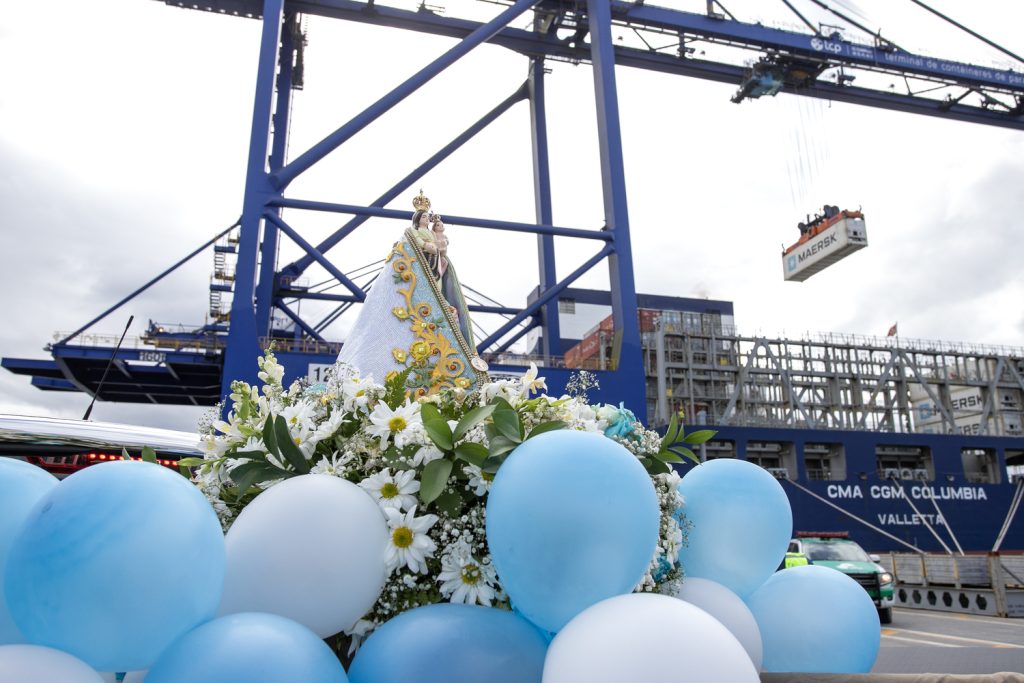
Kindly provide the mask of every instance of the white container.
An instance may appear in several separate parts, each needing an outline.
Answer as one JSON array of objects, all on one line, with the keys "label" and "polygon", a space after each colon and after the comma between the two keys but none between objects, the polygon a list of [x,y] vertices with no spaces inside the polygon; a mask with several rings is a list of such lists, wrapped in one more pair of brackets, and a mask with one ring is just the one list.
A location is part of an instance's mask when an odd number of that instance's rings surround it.
[{"label": "white container", "polygon": [[802,281],[817,273],[867,245],[867,239],[864,219],[844,217],[828,228],[790,251],[782,255],[782,265],[785,280]]}]

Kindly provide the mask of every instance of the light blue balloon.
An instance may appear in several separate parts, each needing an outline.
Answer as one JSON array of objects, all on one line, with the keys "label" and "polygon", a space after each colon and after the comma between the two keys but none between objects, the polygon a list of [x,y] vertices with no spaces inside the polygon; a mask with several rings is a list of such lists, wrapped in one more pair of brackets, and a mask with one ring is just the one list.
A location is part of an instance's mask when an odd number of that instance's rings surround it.
[{"label": "light blue balloon", "polygon": [[[2,582],[6,561],[15,537],[36,502],[59,483],[55,477],[41,468],[18,459],[7,457],[0,457],[0,582]],[[20,632],[10,616],[2,590],[0,590],[0,645],[25,643],[26,639]]]},{"label": "light blue balloon", "polygon": [[601,435],[561,429],[531,438],[515,449],[497,472],[488,497],[486,531],[493,562],[505,590],[522,614],[545,631],[556,632],[578,613],[603,599],[631,592],[647,570],[658,540],[660,514],[657,496],[650,477],[635,456],[618,443]]},{"label": "light blue balloon", "polygon": [[678,556],[686,575],[709,579],[725,586],[743,598],[748,596],[773,574],[784,557],[792,531],[792,512],[787,496],[776,479],[762,468],[746,461],[730,459],[716,459],[694,467],[684,476],[678,487],[685,500],[684,512],[692,526],[688,534],[688,544],[681,548]]},{"label": "light blue balloon", "polygon": [[[189,632],[173,643],[159,658],[146,675],[145,683],[346,683],[349,679],[335,653],[314,632],[294,621],[277,615],[250,612],[228,615],[206,623]],[[399,657],[404,653],[391,653]]]},{"label": "light blue balloon", "polygon": [[546,639],[530,622],[508,611],[483,606],[447,603],[437,603],[407,611],[388,621],[371,634],[358,651],[349,669],[351,683],[540,683],[547,647]]},{"label": "light blue balloon", "polygon": [[865,590],[856,581],[839,571],[823,566],[804,565],[777,572],[746,601],[758,624],[763,640],[763,671],[770,672],[840,673],[868,673],[874,664],[880,645],[880,628],[876,608]]},{"label": "light blue balloon", "polygon": [[130,671],[148,668],[171,642],[215,614],[222,593],[225,561],[223,535],[218,519],[203,495],[184,477],[162,466],[142,462],[116,461],[92,466],[67,477],[37,503],[14,541],[8,561],[4,587],[9,610],[17,626],[30,642],[68,652],[100,671]]}]

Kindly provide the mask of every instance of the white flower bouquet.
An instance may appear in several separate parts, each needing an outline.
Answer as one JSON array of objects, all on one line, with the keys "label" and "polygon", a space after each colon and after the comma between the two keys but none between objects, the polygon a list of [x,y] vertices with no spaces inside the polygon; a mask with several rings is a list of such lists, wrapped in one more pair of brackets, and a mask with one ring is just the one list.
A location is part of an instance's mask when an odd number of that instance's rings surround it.
[{"label": "white flower bouquet", "polygon": [[704,442],[714,433],[705,431],[684,435],[674,420],[664,436],[644,428],[630,411],[618,406],[587,404],[586,390],[595,385],[592,374],[582,373],[571,381],[568,394],[557,399],[539,392],[547,388],[534,365],[521,379],[493,381],[472,394],[458,388],[410,401],[405,391],[406,373],[392,373],[382,385],[337,364],[326,382],[314,384],[299,380],[286,389],[282,385],[283,370],[270,350],[259,360],[262,388],[235,381],[230,399],[234,403],[227,421],[212,420],[201,430],[205,457],[181,461],[193,470],[193,480],[211,502],[227,530],[238,513],[262,491],[292,476],[315,473],[344,478],[360,486],[379,503],[391,534],[386,560],[389,577],[374,607],[346,633],[354,647],[375,628],[397,614],[419,606],[444,601],[511,608],[490,559],[485,530],[486,495],[497,470],[520,442],[556,428],[599,432],[623,445],[639,459],[651,476],[660,501],[660,538],[647,572],[635,591],[655,591],[683,575],[676,556],[686,540],[687,525],[677,487],[679,476],[670,466],[694,455],[686,446]]}]

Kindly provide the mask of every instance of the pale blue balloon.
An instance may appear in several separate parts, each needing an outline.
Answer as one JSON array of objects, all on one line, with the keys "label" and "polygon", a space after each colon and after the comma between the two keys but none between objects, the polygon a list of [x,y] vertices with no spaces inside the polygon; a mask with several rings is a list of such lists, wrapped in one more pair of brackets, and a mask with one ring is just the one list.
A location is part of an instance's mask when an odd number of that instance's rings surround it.
[{"label": "pale blue balloon", "polygon": [[[346,683],[349,679],[335,653],[315,633],[298,623],[281,616],[263,613],[239,613],[222,617],[204,624],[186,634],[172,644],[159,658],[146,675],[145,683]],[[392,653],[400,657],[403,653]]]},{"label": "pale blue balloon", "polygon": [[[59,483],[55,477],[41,468],[19,459],[7,457],[0,457],[0,589],[2,582],[6,560],[15,537],[36,502]],[[2,590],[0,590],[0,645],[25,643],[26,639],[20,632],[10,616]]]},{"label": "pale blue balloon", "polygon": [[646,572],[658,541],[660,513],[657,495],[649,475],[634,455],[616,442],[602,435],[561,429],[540,435],[517,447],[499,469],[488,496],[486,526],[488,544],[503,587],[522,614],[545,631],[556,632],[579,612],[606,598],[631,592]]},{"label": "pale blue balloon", "polygon": [[371,634],[358,651],[349,669],[351,683],[540,683],[547,649],[546,639],[530,622],[508,611],[475,605],[438,603],[407,611],[388,621]]},{"label": "pale blue balloon", "polygon": [[725,586],[741,597],[747,597],[774,573],[784,556],[792,533],[792,512],[787,496],[778,481],[764,469],[746,461],[730,459],[716,459],[694,467],[684,476],[678,487],[685,500],[684,512],[692,526],[688,534],[688,544],[681,548],[678,556],[686,575],[709,579]]},{"label": "pale blue balloon", "polygon": [[823,566],[806,565],[789,568],[776,573],[747,599],[748,604],[758,624],[763,642],[763,671],[770,672],[840,673],[868,673],[874,664],[880,645],[880,629],[878,615],[872,600],[856,581],[839,571]]},{"label": "pale blue balloon", "polygon": [[155,464],[133,461],[115,461],[92,466],[67,477],[37,503],[14,541],[8,561],[4,587],[9,610],[17,626],[30,642],[68,652],[100,671],[128,671],[148,668],[172,641],[214,615],[222,594],[225,560],[223,533],[212,507],[194,485],[176,472]]}]

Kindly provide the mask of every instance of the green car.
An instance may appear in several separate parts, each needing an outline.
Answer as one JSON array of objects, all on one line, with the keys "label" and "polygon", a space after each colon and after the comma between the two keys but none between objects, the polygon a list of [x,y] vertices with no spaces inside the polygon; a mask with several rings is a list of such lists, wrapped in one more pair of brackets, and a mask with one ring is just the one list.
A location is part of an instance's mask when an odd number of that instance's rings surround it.
[{"label": "green car", "polygon": [[863,586],[876,605],[881,624],[889,624],[892,620],[892,607],[894,603],[894,581],[892,575],[878,564],[879,559],[877,555],[869,555],[855,542],[850,540],[847,532],[797,532],[797,537],[790,541],[788,551],[804,554],[813,564],[833,568],[846,574]]}]

